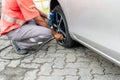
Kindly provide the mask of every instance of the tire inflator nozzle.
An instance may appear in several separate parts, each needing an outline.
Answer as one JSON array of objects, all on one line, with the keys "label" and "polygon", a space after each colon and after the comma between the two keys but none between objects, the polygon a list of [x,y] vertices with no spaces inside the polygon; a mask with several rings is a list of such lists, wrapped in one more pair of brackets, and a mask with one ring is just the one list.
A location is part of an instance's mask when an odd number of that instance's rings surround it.
[{"label": "tire inflator nozzle", "polygon": [[50,16],[49,14],[50,18],[48,22],[48,23],[51,27],[53,23],[54,13],[52,12],[50,12]]}]

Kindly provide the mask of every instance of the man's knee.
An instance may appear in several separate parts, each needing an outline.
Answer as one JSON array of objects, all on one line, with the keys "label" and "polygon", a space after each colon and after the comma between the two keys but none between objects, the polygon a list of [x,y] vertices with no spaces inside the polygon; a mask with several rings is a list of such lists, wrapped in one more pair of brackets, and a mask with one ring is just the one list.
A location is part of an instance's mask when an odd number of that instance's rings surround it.
[{"label": "man's knee", "polygon": [[34,39],[38,42],[40,41],[43,42],[47,40],[52,37],[52,35],[51,30],[46,28],[45,30],[44,28],[44,31],[41,32],[43,33]]},{"label": "man's knee", "polygon": [[50,29],[46,28],[42,31],[44,33],[42,35],[38,35],[44,38],[48,38],[52,37],[52,33]]},{"label": "man's knee", "polygon": [[52,33],[50,29],[47,29],[46,36],[47,37],[49,38],[52,37]]}]

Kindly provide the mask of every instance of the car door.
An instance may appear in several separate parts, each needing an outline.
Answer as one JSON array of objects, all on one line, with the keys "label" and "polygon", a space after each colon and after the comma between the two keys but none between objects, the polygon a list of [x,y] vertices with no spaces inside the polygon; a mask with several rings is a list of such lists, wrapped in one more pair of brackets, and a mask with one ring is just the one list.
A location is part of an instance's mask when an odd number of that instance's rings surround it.
[{"label": "car door", "polygon": [[97,51],[102,53],[102,55],[108,56],[112,58],[116,59],[120,61],[120,58],[117,56],[120,56],[120,45],[119,40],[120,42],[120,35],[119,37],[120,31],[120,4],[119,6],[120,2],[119,0],[66,0],[65,3],[66,4],[65,9],[64,8],[66,18],[68,23],[70,33],[74,34],[79,40],[81,42],[93,49]]}]

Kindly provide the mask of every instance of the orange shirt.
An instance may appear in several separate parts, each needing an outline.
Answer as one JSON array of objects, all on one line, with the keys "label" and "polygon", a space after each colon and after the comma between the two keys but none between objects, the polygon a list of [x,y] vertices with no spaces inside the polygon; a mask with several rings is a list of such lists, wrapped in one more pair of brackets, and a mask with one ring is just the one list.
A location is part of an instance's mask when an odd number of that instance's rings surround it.
[{"label": "orange shirt", "polygon": [[12,30],[17,28],[21,26],[27,21],[34,18],[35,17],[39,15],[39,11],[37,10],[33,1],[31,0],[2,0],[2,13],[0,23],[0,31],[1,35],[3,35]]}]

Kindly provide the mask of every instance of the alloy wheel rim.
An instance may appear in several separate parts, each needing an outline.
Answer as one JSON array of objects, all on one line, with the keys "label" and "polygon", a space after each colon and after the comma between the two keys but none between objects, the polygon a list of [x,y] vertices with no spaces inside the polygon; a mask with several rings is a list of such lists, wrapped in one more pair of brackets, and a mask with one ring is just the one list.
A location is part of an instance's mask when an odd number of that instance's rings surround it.
[{"label": "alloy wheel rim", "polygon": [[57,12],[54,13],[53,27],[55,30],[57,32],[63,35],[64,39],[63,40],[59,40],[58,43],[62,45],[65,43],[66,37],[66,31],[65,26],[66,28],[66,23],[62,15],[63,14],[61,14]]}]

